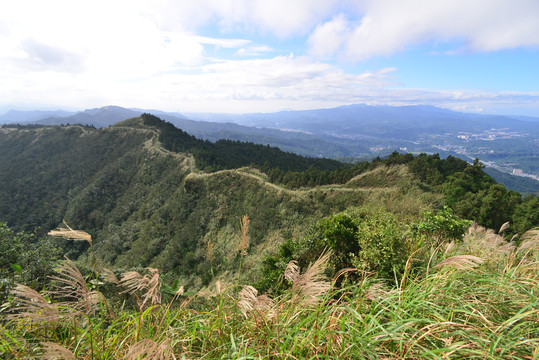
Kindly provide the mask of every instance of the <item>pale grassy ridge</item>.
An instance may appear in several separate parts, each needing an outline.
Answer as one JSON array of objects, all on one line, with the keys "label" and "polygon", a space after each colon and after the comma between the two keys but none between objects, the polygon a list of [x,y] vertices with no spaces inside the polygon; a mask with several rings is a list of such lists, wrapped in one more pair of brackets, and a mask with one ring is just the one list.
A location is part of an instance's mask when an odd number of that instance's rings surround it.
[{"label": "pale grassy ridge", "polygon": [[[15,303],[20,307],[10,312],[10,321],[2,323],[0,331],[0,352],[3,359],[304,359],[324,358],[345,359],[437,359],[460,358],[495,359],[539,359],[539,232],[531,231],[519,246],[508,246],[499,236],[480,228],[473,228],[461,244],[449,244],[415,253],[410,258],[405,275],[388,284],[361,272],[359,282],[340,288],[323,274],[329,253],[303,271],[292,264],[287,268],[286,281],[290,281],[290,289],[275,300],[259,294],[251,286],[237,285],[224,288],[217,282],[212,296],[184,296],[180,288],[172,300],[162,304],[157,292],[160,286],[157,269],[149,269],[147,274],[126,274],[115,281],[118,295],[137,300],[134,310],[121,310],[99,295],[99,289],[86,291],[82,285],[91,288],[73,263],[65,262],[48,293],[43,296],[22,288]],[[73,299],[57,298],[65,288],[72,288]],[[471,261],[470,255],[482,260]]]}]

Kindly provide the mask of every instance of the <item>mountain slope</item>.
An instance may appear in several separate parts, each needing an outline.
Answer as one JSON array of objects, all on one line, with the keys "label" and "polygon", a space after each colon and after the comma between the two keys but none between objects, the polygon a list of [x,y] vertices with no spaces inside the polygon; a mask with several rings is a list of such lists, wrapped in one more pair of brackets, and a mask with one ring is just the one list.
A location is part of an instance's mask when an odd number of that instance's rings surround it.
[{"label": "mountain slope", "polygon": [[[186,280],[199,284],[210,274],[210,268],[217,272],[226,272],[237,260],[237,222],[246,213],[251,219],[251,248],[246,262],[254,273],[260,254],[276,247],[286,239],[304,233],[314,221],[355,204],[380,201],[380,197],[398,199],[404,196],[397,188],[384,188],[368,190],[340,185],[301,190],[288,190],[268,182],[266,176],[254,170],[224,170],[212,173],[200,172],[195,155],[181,151],[177,152],[166,149],[159,139],[167,131],[159,127],[164,123],[146,124],[143,118],[134,118],[105,129],[80,126],[42,127],[0,127],[0,221],[7,221],[12,228],[31,230],[37,227],[42,234],[60,224],[64,218],[72,227],[88,230],[94,240],[94,252],[103,264],[128,268],[136,266],[155,266],[165,271],[184,276]],[[307,169],[315,166],[331,169],[340,164],[331,160],[303,158],[260,145],[223,142],[219,145],[199,140],[179,130],[167,129],[174,133],[172,144],[205,155],[221,168],[232,167],[237,164],[250,165],[251,157],[238,157],[232,162],[216,155],[248,153],[270,164],[288,166],[292,169]],[[67,257],[84,259],[87,255],[85,243],[62,241]],[[425,196],[425,202],[411,211],[416,212],[434,202],[439,203],[439,194]],[[205,251],[208,243],[215,244],[214,261],[210,262]]]},{"label": "mountain slope", "polygon": [[141,145],[153,135],[147,131],[135,130],[128,132],[117,129],[100,130],[79,126],[70,126],[66,127],[35,127],[18,129],[5,127],[0,129],[0,199],[0,218],[16,228],[32,229],[41,226],[49,229],[58,224],[64,215],[65,208],[76,192],[91,183],[94,177],[109,166],[114,166],[124,158],[131,156],[135,148]]},{"label": "mountain slope", "polygon": [[[537,139],[539,135],[539,121],[535,118],[523,118],[512,116],[498,116],[463,113],[427,106],[381,106],[351,105],[328,109],[297,111],[288,111],[265,114],[184,114],[155,111],[159,116],[199,138],[215,142],[220,139],[235,140],[278,147],[282,150],[312,157],[372,159],[377,156],[387,156],[395,150],[412,153],[438,153],[443,156],[452,155],[468,160],[478,158],[508,175],[515,169],[531,175],[539,176]],[[101,108],[88,110],[66,117],[42,119],[39,123],[50,124],[78,123],[102,127],[106,127],[126,118],[137,116],[146,111],[139,109],[125,109],[114,105]],[[507,185],[524,192],[533,192],[534,184],[524,185],[531,182],[505,177]]]},{"label": "mountain slope", "polygon": [[[228,141],[210,142],[198,139],[152,115],[144,114],[104,129],[80,126],[49,127],[45,126],[0,127],[0,221],[7,221],[13,228],[31,230],[38,226],[42,235],[65,219],[72,226],[89,232],[93,238],[93,251],[101,265],[126,268],[151,266],[183,278],[183,283],[200,286],[216,274],[224,274],[233,269],[242,256],[238,250],[238,220],[247,214],[251,220],[249,234],[251,247],[243,261],[246,266],[242,275],[248,277],[258,272],[262,255],[273,252],[287,239],[305,236],[312,224],[324,217],[356,205],[370,205],[391,211],[407,221],[417,217],[420,212],[443,204],[444,198],[459,214],[496,228],[512,218],[519,221],[511,231],[524,231],[538,221],[533,209],[539,204],[532,197],[523,202],[518,194],[507,191],[485,174],[477,161],[473,166],[456,158],[393,153],[388,158],[346,167],[334,160],[306,158],[261,145]],[[86,243],[63,241],[62,246],[68,258],[92,261]],[[280,179],[278,184],[269,181],[274,178]],[[267,175],[258,169],[268,169]]]}]

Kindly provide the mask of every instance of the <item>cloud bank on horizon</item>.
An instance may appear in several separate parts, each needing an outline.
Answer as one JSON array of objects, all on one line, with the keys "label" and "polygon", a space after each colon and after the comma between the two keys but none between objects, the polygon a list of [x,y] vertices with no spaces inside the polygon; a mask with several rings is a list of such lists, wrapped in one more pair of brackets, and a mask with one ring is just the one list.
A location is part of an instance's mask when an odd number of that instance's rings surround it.
[{"label": "cloud bank on horizon", "polygon": [[0,106],[26,108],[62,107],[85,108],[113,104],[122,106],[191,112],[244,112],[320,108],[356,103],[399,105],[426,104],[464,111],[539,115],[539,2],[535,0],[272,0],[191,0],[123,1],[26,0],[1,3],[0,11]]}]

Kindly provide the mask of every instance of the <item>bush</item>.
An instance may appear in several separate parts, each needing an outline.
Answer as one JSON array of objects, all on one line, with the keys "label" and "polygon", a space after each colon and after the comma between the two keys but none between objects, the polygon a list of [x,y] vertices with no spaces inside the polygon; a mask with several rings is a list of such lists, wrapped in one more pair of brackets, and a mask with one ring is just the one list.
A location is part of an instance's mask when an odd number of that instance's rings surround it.
[{"label": "bush", "polygon": [[355,235],[359,251],[355,254],[351,253],[351,262],[354,267],[374,273],[380,278],[386,279],[390,279],[394,278],[395,273],[402,273],[408,256],[405,237],[406,231],[406,225],[398,220],[394,215],[384,210],[376,209],[359,208],[354,209],[349,212],[358,225]]},{"label": "bush", "polygon": [[462,240],[464,234],[471,224],[472,222],[461,218],[454,214],[450,207],[444,206],[444,208],[433,213],[428,211],[423,213],[423,220],[419,222],[410,224],[410,230],[414,238],[426,238],[430,245],[436,246],[444,241],[457,241]]}]

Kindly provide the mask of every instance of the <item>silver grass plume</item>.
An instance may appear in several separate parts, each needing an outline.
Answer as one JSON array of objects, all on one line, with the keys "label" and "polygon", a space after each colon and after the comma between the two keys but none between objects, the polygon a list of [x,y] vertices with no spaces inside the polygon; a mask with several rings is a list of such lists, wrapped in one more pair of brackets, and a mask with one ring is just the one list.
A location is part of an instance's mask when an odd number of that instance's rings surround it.
[{"label": "silver grass plume", "polygon": [[290,282],[294,282],[300,272],[300,270],[296,260],[291,260],[287,265],[284,272],[284,278]]},{"label": "silver grass plume", "polygon": [[144,339],[135,343],[131,345],[124,359],[131,360],[138,360],[142,359],[147,360],[164,360],[177,359],[174,355],[171,342],[169,338],[165,338],[163,341],[159,342],[149,339]]},{"label": "silver grass plume", "polygon": [[54,290],[50,293],[67,300],[62,304],[70,307],[76,310],[81,311],[86,314],[93,314],[97,308],[100,302],[104,301],[104,297],[99,291],[90,291],[84,278],[75,264],[71,260],[67,259],[61,263],[56,270],[59,275],[50,277],[54,282]]},{"label": "silver grass plume", "polygon": [[73,230],[64,220],[63,223],[67,228],[58,228],[54,230],[49,231],[48,235],[55,237],[65,238],[66,239],[78,241],[87,241],[91,246],[93,245],[91,235],[81,230]]},{"label": "silver grass plume", "polygon": [[141,292],[142,300],[139,307],[143,308],[148,302],[152,305],[156,305],[161,303],[161,295],[160,291],[161,287],[161,283],[159,277],[159,273],[158,269],[148,267],[147,269],[149,273],[143,276],[139,273],[135,271],[132,271],[124,273],[120,281],[120,285],[126,289],[123,292],[137,295],[137,292]]},{"label": "silver grass plume", "polygon": [[510,227],[510,222],[505,222],[500,228],[498,232],[498,234],[500,234],[505,231]]},{"label": "silver grass plume", "polygon": [[331,256],[333,252],[329,251],[326,253],[321,255],[313,264],[309,266],[305,273],[297,275],[294,280],[292,285],[293,301],[308,306],[314,306],[320,301],[322,296],[331,288],[331,283],[324,274]]},{"label": "silver grass plume", "polygon": [[101,274],[103,278],[106,282],[114,284],[118,286],[120,283],[119,279],[116,276],[112,271],[106,268],[104,268],[102,274]]},{"label": "silver grass plume", "polygon": [[258,296],[258,292],[254,287],[250,286],[245,286],[238,294],[239,301],[238,302],[238,306],[243,315],[247,318],[249,313],[254,311],[258,314],[270,319],[274,312],[273,310],[275,303],[270,297],[265,294]]},{"label": "silver grass plume", "polygon": [[539,251],[539,228],[537,229],[533,229],[529,230],[520,237],[521,242],[520,245],[517,250],[520,253],[524,252],[527,253],[534,251]]},{"label": "silver grass plume", "polygon": [[68,349],[56,343],[50,342],[41,342],[43,354],[37,358],[44,360],[56,360],[60,359],[65,360],[76,360],[75,355]]},{"label": "silver grass plume", "polygon": [[248,234],[248,232],[250,221],[248,215],[244,215],[242,219],[240,221],[240,233],[238,245],[238,248],[242,256],[246,256],[247,254],[247,249],[249,248],[250,242],[250,238]]},{"label": "silver grass plume", "polygon": [[7,317],[13,320],[22,320],[27,321],[37,326],[50,326],[54,327],[57,322],[60,318],[60,314],[57,305],[50,304],[45,297],[35,290],[25,285],[20,284],[16,284],[11,293],[14,295],[14,304],[16,304],[15,312]]},{"label": "silver grass plume", "polygon": [[453,256],[445,259],[435,266],[441,268],[447,266],[459,269],[468,269],[476,267],[483,263],[484,259],[476,256],[470,255],[456,255],[458,256]]}]

